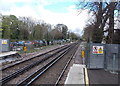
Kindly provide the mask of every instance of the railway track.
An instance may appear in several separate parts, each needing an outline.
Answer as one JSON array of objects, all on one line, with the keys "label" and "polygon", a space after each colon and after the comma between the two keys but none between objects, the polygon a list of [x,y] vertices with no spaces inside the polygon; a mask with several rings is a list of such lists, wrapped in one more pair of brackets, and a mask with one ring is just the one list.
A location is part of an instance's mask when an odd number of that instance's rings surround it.
[{"label": "railway track", "polygon": [[63,75],[66,70],[66,68],[67,68],[75,53],[78,47],[78,45],[74,46],[69,50],[62,56],[60,58],[56,63],[56,64],[53,65],[47,69],[48,70],[43,73],[37,78],[35,79],[37,80],[32,79],[31,82],[27,83],[26,86],[27,86],[31,85],[29,86],[34,85],[44,85],[44,84],[48,85],[52,85],[56,86],[60,84],[61,83],[59,83]]},{"label": "railway track", "polygon": [[[14,65],[7,68],[9,69],[5,68],[1,70],[4,71],[8,70],[6,71],[10,70],[9,71],[11,70],[15,70],[15,72],[12,71],[13,73],[7,76],[6,76],[1,80],[0,80],[4,86],[5,82],[6,83],[10,84],[8,82],[12,80],[10,79],[12,79],[18,76],[19,75],[21,75],[18,77],[18,78],[22,75],[19,74],[21,74],[26,75],[24,76],[32,74],[26,71],[31,70],[33,70],[31,71],[38,69],[39,68],[43,69],[42,66],[45,68],[46,67],[46,63],[48,63],[50,64],[47,64],[47,66],[51,64],[49,62],[51,62],[53,58],[54,61],[56,59],[54,57],[58,58],[59,56],[63,54],[64,56],[64,53],[68,51],[69,50],[71,45],[67,45],[69,46],[65,46],[59,49],[56,49],[52,51],[47,53],[46,52],[47,56],[46,54],[42,59],[39,59],[37,58],[37,61],[33,60],[32,61],[28,62],[29,61],[24,61],[27,63],[24,63],[28,65],[24,67],[22,67],[19,65],[23,62],[17,64],[18,67],[20,67],[16,69],[20,69],[16,71],[15,68],[16,65]],[[17,78],[12,81],[14,82],[14,80],[17,81],[15,80],[20,80],[18,79]],[[41,55],[36,57],[44,56],[43,55],[45,54]],[[52,57],[51,59],[47,60],[48,58]],[[44,63],[42,65],[38,65],[41,63]],[[18,82],[16,83],[13,83],[14,84],[18,84],[19,86]],[[29,63],[31,62],[32,63],[32,64]],[[56,54],[59,53],[58,55]],[[54,53],[52,52],[54,51]],[[58,51],[55,51],[56,50]],[[27,73],[29,74],[26,74]]]},{"label": "railway track", "polygon": [[75,50],[74,48],[75,52],[74,50],[70,56],[69,55],[69,60],[66,62],[64,67],[62,71],[57,79],[55,83],[55,86],[58,86],[56,85],[61,84],[59,83],[63,75],[70,63],[73,58],[74,55],[78,47],[77,45]]},{"label": "railway track", "polygon": [[[0,71],[2,71],[2,77],[5,77],[9,75],[7,74],[11,74],[16,71],[17,71],[22,68],[24,68],[24,67],[29,65],[30,63],[37,62],[39,60],[46,60],[51,54],[51,56],[54,55],[59,52],[63,49],[67,47],[68,46],[64,46],[62,47],[57,49],[57,48],[53,50],[47,52],[33,57],[27,60],[22,61],[18,63],[12,65],[4,68]],[[56,52],[55,53],[55,51],[56,51]]]},{"label": "railway track", "polygon": [[3,71],[9,68],[11,68],[17,65],[18,66],[22,64],[20,63],[28,63],[29,61],[36,60],[36,58],[39,59],[36,57],[39,57],[53,52],[66,46],[68,45],[64,45],[64,46],[57,48],[54,49],[44,53],[40,54],[38,54],[34,56],[31,58],[27,59],[23,61],[20,61],[9,66],[1,68],[0,71]]}]

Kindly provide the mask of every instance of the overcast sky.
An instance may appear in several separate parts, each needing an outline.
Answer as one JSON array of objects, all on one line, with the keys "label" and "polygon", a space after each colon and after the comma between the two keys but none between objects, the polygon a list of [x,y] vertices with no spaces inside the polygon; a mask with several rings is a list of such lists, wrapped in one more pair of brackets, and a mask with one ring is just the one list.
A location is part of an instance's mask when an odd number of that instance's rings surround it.
[{"label": "overcast sky", "polygon": [[82,30],[86,23],[89,15],[88,16],[87,10],[82,11],[82,13],[78,15],[78,13],[76,9],[76,3],[78,3],[78,1],[76,0],[0,0],[0,13],[2,13],[2,15],[7,15],[11,14],[17,16],[17,17],[20,16],[25,16],[34,18],[38,20],[40,19],[43,20],[48,23],[53,24],[54,24],[54,25],[59,23],[67,25],[70,30],[75,32],[79,34],[81,34]]}]

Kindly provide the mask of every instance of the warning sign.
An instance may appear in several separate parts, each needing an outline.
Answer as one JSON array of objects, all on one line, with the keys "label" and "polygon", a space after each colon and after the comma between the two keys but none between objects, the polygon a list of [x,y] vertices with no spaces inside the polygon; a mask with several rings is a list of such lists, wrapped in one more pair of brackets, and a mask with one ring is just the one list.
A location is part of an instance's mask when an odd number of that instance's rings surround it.
[{"label": "warning sign", "polygon": [[26,46],[23,47],[24,51],[26,51],[27,50]]},{"label": "warning sign", "polygon": [[95,54],[103,54],[103,46],[93,46],[93,48],[92,53]]},{"label": "warning sign", "polygon": [[82,58],[84,58],[84,51],[82,49]]},{"label": "warning sign", "polygon": [[7,40],[2,40],[2,44],[7,44]]}]

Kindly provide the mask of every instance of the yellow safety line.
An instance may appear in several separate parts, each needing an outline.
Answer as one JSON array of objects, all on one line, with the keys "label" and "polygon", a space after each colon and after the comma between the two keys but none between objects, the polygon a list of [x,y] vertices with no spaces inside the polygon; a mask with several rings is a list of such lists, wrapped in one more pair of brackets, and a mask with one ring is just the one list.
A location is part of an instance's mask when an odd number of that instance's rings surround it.
[{"label": "yellow safety line", "polygon": [[87,69],[85,67],[85,82],[86,86],[89,86],[89,81]]}]

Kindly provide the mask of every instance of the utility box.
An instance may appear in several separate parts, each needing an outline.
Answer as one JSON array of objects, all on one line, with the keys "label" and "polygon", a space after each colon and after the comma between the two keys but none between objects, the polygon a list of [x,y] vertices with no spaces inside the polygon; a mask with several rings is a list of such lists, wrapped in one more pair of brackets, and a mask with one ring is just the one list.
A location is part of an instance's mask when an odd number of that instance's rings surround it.
[{"label": "utility box", "polygon": [[9,39],[0,39],[0,52],[6,52],[10,50],[10,44],[9,46],[10,42],[9,44]]},{"label": "utility box", "polygon": [[120,63],[120,44],[108,44],[92,43],[88,43],[86,47],[85,54],[85,63],[87,66],[87,68],[92,69],[100,69],[100,68],[108,70],[113,72],[114,73],[120,71],[120,65],[119,67]]},{"label": "utility box", "polygon": [[105,52],[105,45],[104,44],[94,43],[90,43],[88,47],[89,50],[88,51],[89,54],[87,58],[87,68],[92,69],[99,69],[104,68],[104,64]]}]

